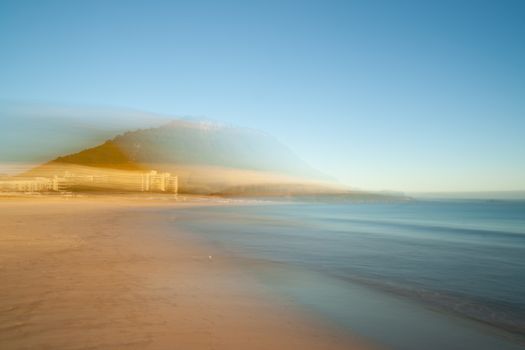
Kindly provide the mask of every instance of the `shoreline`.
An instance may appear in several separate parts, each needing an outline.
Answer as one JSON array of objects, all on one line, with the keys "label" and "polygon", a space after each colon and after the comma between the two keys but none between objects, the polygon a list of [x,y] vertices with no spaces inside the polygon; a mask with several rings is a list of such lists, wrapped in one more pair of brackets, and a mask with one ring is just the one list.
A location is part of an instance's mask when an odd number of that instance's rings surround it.
[{"label": "shoreline", "polygon": [[0,288],[0,347],[8,349],[42,348],[65,349],[166,349],[177,347],[189,349],[272,349],[299,347],[303,349],[363,349],[372,347],[355,336],[335,331],[323,322],[303,313],[291,302],[277,301],[267,289],[245,270],[228,261],[214,258],[207,247],[185,237],[185,232],[172,233],[173,227],[165,223],[166,215],[155,211],[159,208],[170,209],[198,206],[228,205],[231,201],[220,201],[208,198],[192,198],[187,200],[165,201],[143,198],[86,196],[74,197],[0,199],[0,277],[4,282]]},{"label": "shoreline", "polygon": [[[271,207],[217,208],[186,210],[174,224],[192,232],[208,245],[221,247],[229,258],[239,261],[238,265],[243,266],[273,289],[278,297],[292,299],[311,314],[324,319],[343,330],[350,330],[381,344],[397,349],[519,349],[524,344],[515,333],[467,317],[463,314],[435,307],[435,303],[425,303],[422,299],[398,292],[387,286],[349,278],[343,274],[321,269],[302,259],[301,254],[314,251],[303,250],[297,240],[293,243],[294,232],[304,229],[297,217],[287,215],[296,211],[282,208],[283,214],[276,214],[282,210]],[[323,251],[323,246],[309,240],[312,249]],[[278,238],[280,246],[273,246]],[[298,251],[297,255],[293,254],[294,246]],[[300,237],[307,238],[311,231]]]}]

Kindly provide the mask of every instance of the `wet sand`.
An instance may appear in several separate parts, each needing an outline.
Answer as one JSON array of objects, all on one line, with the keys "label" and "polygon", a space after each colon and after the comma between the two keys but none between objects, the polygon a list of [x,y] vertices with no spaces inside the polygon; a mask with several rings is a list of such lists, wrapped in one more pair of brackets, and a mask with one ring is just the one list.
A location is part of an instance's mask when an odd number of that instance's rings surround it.
[{"label": "wet sand", "polygon": [[199,244],[182,232],[173,233],[173,229],[165,224],[166,216],[158,208],[178,208],[191,205],[221,205],[208,201],[191,201],[187,202],[134,200],[102,197],[89,198],[74,198],[0,199],[0,349],[316,349],[363,349],[367,346],[355,336],[339,331],[301,311],[290,301],[278,299],[246,270],[229,261],[214,257],[214,248]]}]

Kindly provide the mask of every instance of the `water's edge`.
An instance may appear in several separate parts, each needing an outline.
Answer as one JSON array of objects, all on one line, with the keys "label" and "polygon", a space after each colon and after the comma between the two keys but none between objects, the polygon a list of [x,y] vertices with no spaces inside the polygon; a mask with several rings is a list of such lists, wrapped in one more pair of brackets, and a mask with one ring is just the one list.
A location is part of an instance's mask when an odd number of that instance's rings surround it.
[{"label": "water's edge", "polygon": [[[286,206],[278,208],[279,216],[273,212],[256,208],[247,209],[238,207],[191,210],[177,214],[176,224],[221,247],[230,254],[242,259],[265,262],[246,264],[250,271],[279,294],[293,299],[301,306],[343,328],[349,329],[395,349],[518,349],[523,348],[525,342],[519,326],[514,333],[478,318],[475,312],[483,312],[469,305],[463,306],[461,298],[452,301],[450,295],[437,295],[435,291],[420,289],[415,294],[390,283],[378,283],[379,279],[372,279],[348,273],[343,270],[316,268],[295,258],[289,249],[302,247],[292,245],[283,248],[281,242],[288,240],[302,242],[318,238],[308,236],[309,231],[301,228],[299,237],[293,237],[298,223],[290,224],[282,213],[287,211]],[[321,254],[306,257],[329,266],[334,263]],[[414,226],[418,227],[419,223],[413,223],[395,238],[406,240]],[[368,223],[366,219],[354,219],[354,223],[376,226],[377,222]],[[498,244],[507,244],[505,234],[497,237]],[[472,235],[473,229],[458,227],[468,235]],[[265,242],[253,242],[253,237],[264,237]],[[480,234],[498,230],[489,227]],[[379,238],[368,235],[365,239],[374,241]],[[259,231],[262,226],[270,231]],[[324,249],[332,246],[314,246]],[[459,305],[456,310],[449,305]],[[308,224],[308,216],[302,224]],[[268,232],[278,234],[269,237]],[[438,234],[446,229],[440,227]],[[388,228],[400,226],[396,223]],[[338,231],[331,226],[333,233]],[[520,234],[511,231],[510,235]],[[436,234],[434,230],[430,230],[431,234]],[[348,265],[356,261],[347,261]],[[378,224],[385,225],[385,221]]]}]

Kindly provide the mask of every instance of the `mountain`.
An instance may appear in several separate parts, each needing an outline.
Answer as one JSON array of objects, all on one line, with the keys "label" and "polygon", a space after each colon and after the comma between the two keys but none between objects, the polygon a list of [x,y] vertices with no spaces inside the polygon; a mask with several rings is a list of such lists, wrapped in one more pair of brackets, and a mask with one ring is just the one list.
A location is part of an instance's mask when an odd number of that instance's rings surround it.
[{"label": "mountain", "polygon": [[295,192],[299,187],[308,193],[317,192],[331,192],[340,187],[332,179],[311,167],[288,148],[270,135],[254,130],[231,127],[208,122],[192,122],[179,120],[159,127],[126,132],[93,148],[86,149],[80,152],[59,157],[54,160],[32,170],[25,174],[32,176],[49,176],[61,174],[65,171],[83,174],[100,173],[104,171],[140,171],[153,170],[169,172],[179,177],[180,192],[210,194],[231,194],[241,187],[244,194],[252,191],[260,193],[286,193],[286,188],[294,185]]},{"label": "mountain", "polygon": [[199,122],[175,121],[161,127],[126,133],[113,139],[113,143],[126,153],[132,162],[143,164],[159,164],[200,165],[259,171],[265,171],[320,180],[328,180],[326,176],[312,168],[289,149],[277,140],[269,135],[255,130],[230,127],[210,122]]},{"label": "mountain", "polygon": [[404,195],[381,192],[376,193],[347,189],[328,176],[310,166],[287,147],[270,135],[255,130],[231,127],[209,122],[194,122],[177,120],[159,127],[126,132],[97,146],[83,150],[77,153],[61,156],[27,172],[22,176],[41,176],[46,177],[61,176],[66,172],[76,175],[107,176],[123,179],[124,186],[129,176],[152,170],[170,173],[178,177],[179,192],[184,193],[229,196],[252,196],[276,198],[286,197],[302,200],[373,200],[386,201],[407,199]]}]

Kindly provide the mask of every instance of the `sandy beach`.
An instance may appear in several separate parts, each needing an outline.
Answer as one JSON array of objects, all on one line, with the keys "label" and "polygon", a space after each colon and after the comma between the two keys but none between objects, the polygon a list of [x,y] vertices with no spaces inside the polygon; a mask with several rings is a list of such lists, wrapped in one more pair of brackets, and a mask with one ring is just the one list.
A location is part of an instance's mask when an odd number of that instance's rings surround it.
[{"label": "sandy beach", "polygon": [[190,201],[186,202],[119,199],[102,197],[88,198],[56,198],[0,199],[0,323],[0,349],[318,349],[362,349],[366,346],[356,337],[337,330],[302,312],[292,302],[276,298],[246,270],[225,259],[212,247],[197,243],[183,232],[175,232],[162,222],[169,219],[156,208],[176,208],[199,205],[219,205],[208,201]]}]

